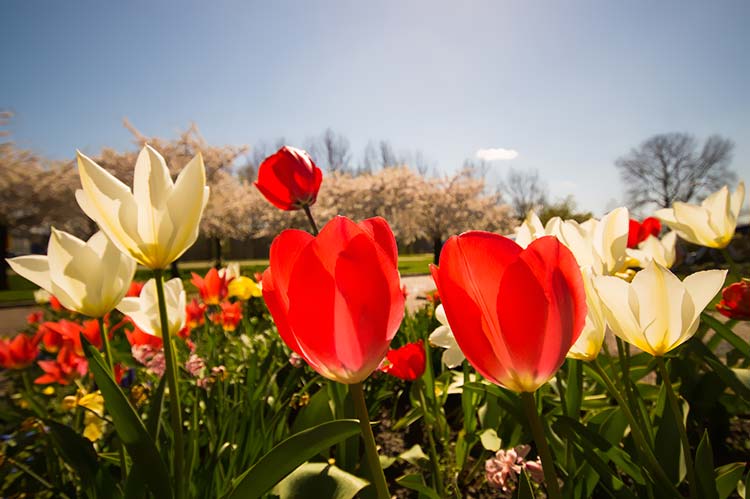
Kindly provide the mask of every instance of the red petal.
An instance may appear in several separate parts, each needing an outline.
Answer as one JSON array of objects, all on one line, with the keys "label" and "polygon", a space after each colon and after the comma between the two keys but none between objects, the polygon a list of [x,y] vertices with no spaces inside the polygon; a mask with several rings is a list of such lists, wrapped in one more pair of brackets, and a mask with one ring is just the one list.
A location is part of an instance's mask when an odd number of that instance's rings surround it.
[{"label": "red petal", "polygon": [[359,226],[369,234],[372,238],[386,253],[390,258],[394,266],[398,266],[398,251],[396,241],[391,229],[386,220],[381,217],[373,217],[360,222]]}]

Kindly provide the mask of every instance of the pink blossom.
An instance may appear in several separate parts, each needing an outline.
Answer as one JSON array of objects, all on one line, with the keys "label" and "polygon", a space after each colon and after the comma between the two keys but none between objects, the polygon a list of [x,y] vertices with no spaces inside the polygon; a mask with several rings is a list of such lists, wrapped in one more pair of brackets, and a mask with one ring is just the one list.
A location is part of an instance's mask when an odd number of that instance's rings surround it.
[{"label": "pink blossom", "polygon": [[204,370],[206,366],[204,360],[196,354],[191,354],[189,358],[185,364],[185,369],[194,377],[199,377]]},{"label": "pink blossom", "polygon": [[505,494],[510,495],[515,489],[518,477],[522,470],[526,471],[531,480],[541,483],[543,480],[543,473],[541,463],[538,457],[536,461],[526,461],[525,458],[530,450],[530,445],[519,445],[514,448],[506,450],[498,450],[494,456],[486,461],[485,466],[486,478],[489,483],[494,487],[501,490]]},{"label": "pink blossom", "polygon": [[162,348],[157,348],[149,344],[143,344],[141,345],[133,345],[131,348],[131,353],[134,359],[143,365],[157,376],[162,377],[166,369],[164,353]]}]

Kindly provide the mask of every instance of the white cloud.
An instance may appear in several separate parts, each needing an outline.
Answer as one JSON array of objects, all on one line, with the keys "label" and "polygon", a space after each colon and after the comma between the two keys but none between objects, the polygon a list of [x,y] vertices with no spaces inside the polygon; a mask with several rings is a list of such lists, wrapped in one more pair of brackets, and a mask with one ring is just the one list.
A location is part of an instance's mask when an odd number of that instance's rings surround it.
[{"label": "white cloud", "polygon": [[511,160],[517,158],[519,154],[516,150],[512,149],[496,148],[486,148],[484,149],[479,149],[476,153],[476,157],[483,160],[488,161],[496,161]]}]

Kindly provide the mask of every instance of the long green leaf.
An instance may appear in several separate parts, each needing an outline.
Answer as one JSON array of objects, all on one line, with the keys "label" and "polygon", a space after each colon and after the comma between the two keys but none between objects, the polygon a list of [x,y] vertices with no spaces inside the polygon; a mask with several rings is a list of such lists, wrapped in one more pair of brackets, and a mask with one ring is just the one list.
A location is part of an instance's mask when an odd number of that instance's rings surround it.
[{"label": "long green leaf", "polygon": [[82,338],[85,353],[89,363],[89,367],[103,396],[106,408],[112,418],[116,431],[134,462],[138,462],[142,468],[143,479],[151,490],[157,497],[167,499],[172,497],[171,480],[166,466],[152,438],[137,413],[111,375],[105,365],[101,355],[95,347]]},{"label": "long green leaf", "polygon": [[528,476],[523,469],[520,474],[517,488],[513,496],[514,499],[534,499],[534,494],[533,489],[529,480]]},{"label": "long green leaf", "polygon": [[304,462],[333,445],[360,432],[359,421],[350,419],[327,422],[291,436],[277,445],[235,480],[233,489],[227,497],[231,499],[254,499],[260,497]]},{"label": "long green leaf", "polygon": [[96,476],[99,465],[97,454],[90,441],[80,435],[74,430],[67,426],[50,419],[45,419],[44,422],[49,429],[49,437],[57,448],[65,462],[77,473],[84,487],[91,491],[94,486],[94,480]]},{"label": "long green leaf", "polygon": [[695,460],[695,469],[698,489],[703,499],[718,499],[718,494],[715,481],[713,459],[712,450],[708,433],[704,429],[704,433],[696,451]]},{"label": "long green leaf", "polygon": [[736,488],[742,477],[745,467],[745,463],[739,462],[732,463],[716,468],[715,473],[715,477],[717,489],[719,495],[719,499],[726,499]]},{"label": "long green leaf", "polygon": [[745,358],[750,358],[750,344],[734,333],[731,329],[709,314],[705,312],[701,314],[701,320],[714,330],[717,334],[745,356]]},{"label": "long green leaf", "polygon": [[417,492],[421,495],[429,499],[441,499],[435,491],[426,485],[421,474],[415,474],[410,474],[397,478],[396,481],[399,485]]}]

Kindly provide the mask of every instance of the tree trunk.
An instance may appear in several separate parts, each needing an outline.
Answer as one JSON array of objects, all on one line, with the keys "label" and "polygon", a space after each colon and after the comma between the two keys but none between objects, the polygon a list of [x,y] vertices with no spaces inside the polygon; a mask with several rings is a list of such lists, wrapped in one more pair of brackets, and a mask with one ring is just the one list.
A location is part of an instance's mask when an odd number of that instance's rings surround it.
[{"label": "tree trunk", "polygon": [[2,245],[2,257],[0,260],[0,290],[8,290],[9,288],[8,276],[7,274],[9,267],[6,261],[9,239],[9,233],[7,225],[2,224],[0,227],[0,245]]},{"label": "tree trunk", "polygon": [[443,244],[443,241],[441,237],[433,237],[433,263],[438,266],[439,259]]},{"label": "tree trunk", "polygon": [[214,252],[213,250],[214,256],[214,266],[218,271],[222,266],[222,242],[220,237],[214,237],[213,240]]}]

